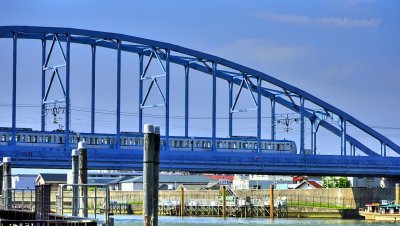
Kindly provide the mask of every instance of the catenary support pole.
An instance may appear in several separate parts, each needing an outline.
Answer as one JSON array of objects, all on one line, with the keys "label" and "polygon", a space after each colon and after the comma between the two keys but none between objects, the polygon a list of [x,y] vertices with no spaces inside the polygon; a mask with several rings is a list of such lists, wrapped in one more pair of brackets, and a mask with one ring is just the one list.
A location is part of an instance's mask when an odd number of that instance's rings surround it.
[{"label": "catenary support pole", "polygon": [[[86,142],[82,141],[78,143],[79,161],[79,184],[82,185],[86,185],[87,183],[87,170],[88,172],[87,163],[87,153]],[[79,189],[79,216],[82,217],[87,217],[88,215],[88,206],[87,191],[87,187],[85,186],[80,186]]]},{"label": "catenary support pole", "polygon": [[[72,171],[72,183],[75,185],[79,184],[78,183],[79,171],[79,160],[78,151],[75,149],[73,149],[71,153]],[[72,211],[72,216],[78,216],[79,211],[79,206],[78,195],[79,197],[78,187],[73,185],[72,190],[73,194]]]},{"label": "catenary support pole", "polygon": [[11,187],[12,189],[11,176],[11,158],[9,157],[3,157],[3,190],[2,195],[3,193],[4,206],[3,204],[4,209],[11,209],[12,207],[12,194]]},{"label": "catenary support pole", "polygon": [[143,176],[143,181],[144,199],[143,208],[144,226],[158,226],[158,195],[159,173],[159,154],[160,156],[159,148],[160,136],[159,134],[160,130],[158,126],[148,125],[150,124],[145,124],[143,129],[144,135],[144,143]]}]

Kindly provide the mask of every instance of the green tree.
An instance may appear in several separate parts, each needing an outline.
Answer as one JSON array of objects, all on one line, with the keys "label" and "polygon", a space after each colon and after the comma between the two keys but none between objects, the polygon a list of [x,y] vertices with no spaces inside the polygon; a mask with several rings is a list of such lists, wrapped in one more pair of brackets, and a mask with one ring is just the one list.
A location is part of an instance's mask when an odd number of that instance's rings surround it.
[{"label": "green tree", "polygon": [[323,186],[326,188],[346,188],[350,187],[350,184],[347,178],[348,177],[323,177]]}]

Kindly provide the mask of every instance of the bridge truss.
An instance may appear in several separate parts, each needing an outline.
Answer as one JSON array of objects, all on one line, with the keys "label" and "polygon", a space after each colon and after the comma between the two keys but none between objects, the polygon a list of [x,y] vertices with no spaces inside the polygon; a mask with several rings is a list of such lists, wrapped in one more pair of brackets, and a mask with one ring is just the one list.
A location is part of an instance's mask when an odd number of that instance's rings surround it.
[{"label": "bridge truss", "polygon": [[[332,170],[323,170],[331,158],[338,170],[336,174],[362,174],[397,175],[400,170],[393,167],[399,163],[398,157],[387,157],[387,148],[400,155],[400,147],[391,140],[345,112],[302,90],[259,71],[247,67],[212,55],[171,44],[122,34],[67,28],[15,26],[0,26],[0,38],[13,39],[12,58],[12,111],[11,142],[5,146],[1,146],[4,155],[10,155],[11,151],[24,150],[16,144],[17,128],[16,124],[17,104],[17,52],[18,40],[29,39],[42,41],[42,101],[41,132],[45,132],[45,112],[48,106],[57,103],[64,107],[56,110],[65,115],[62,129],[65,136],[64,152],[71,150],[70,132],[71,109],[70,102],[71,85],[70,80],[71,44],[80,44],[90,46],[92,75],[91,80],[91,102],[90,121],[91,133],[95,134],[96,121],[95,116],[96,104],[96,57],[98,48],[107,48],[116,52],[117,67],[115,71],[117,79],[116,88],[115,149],[121,150],[121,52],[137,53],[139,59],[138,120],[138,132],[142,132],[144,112],[147,108],[163,108],[165,124],[163,135],[165,139],[165,153],[169,151],[170,127],[170,101],[171,63],[183,68],[185,73],[184,137],[189,138],[189,74],[193,70],[212,77],[211,149],[209,154],[215,161],[209,161],[202,170],[201,166],[196,169],[195,165],[205,157],[200,154],[193,160],[197,153],[164,154],[170,161],[165,162],[165,169],[174,169],[172,159],[182,159],[179,169],[194,171],[211,171],[232,172],[228,169],[236,163],[240,166],[236,159],[223,161],[217,152],[217,79],[227,82],[229,89],[229,120],[228,131],[229,137],[233,137],[233,114],[240,112],[253,111],[257,112],[257,151],[248,154],[244,168],[235,168],[241,172],[278,173],[289,166],[292,173],[327,174]],[[280,105],[299,115],[300,129],[299,153],[293,156],[261,155],[262,129],[262,98],[267,98],[270,102],[271,117],[270,126],[271,133],[268,139],[276,141],[276,104]],[[317,155],[317,143],[318,131],[321,126],[340,139],[340,153],[329,157]],[[356,128],[368,135],[372,139],[378,141],[381,147],[379,151],[374,150],[346,132],[348,125]],[[305,125],[308,121],[311,126],[311,155],[306,155],[305,138]],[[254,108],[239,108],[237,103],[240,96],[248,92]],[[55,83],[59,83],[63,94],[61,99],[49,100],[49,93]],[[49,63],[54,51],[60,51],[63,62],[57,66]],[[161,103],[152,104],[148,101],[150,92],[157,91],[161,99]],[[149,69],[154,62],[161,68],[161,74],[152,74]],[[116,164],[104,164],[98,163],[95,168],[122,168]],[[31,161],[21,161],[20,167],[39,166]],[[365,162],[371,163],[371,167],[363,168],[358,166],[365,166]],[[68,168],[62,161],[57,167]],[[293,164],[299,166],[299,172],[294,170]],[[363,153],[363,156],[356,156],[356,150]],[[216,167],[220,166],[222,170],[213,170],[212,165]],[[339,124],[329,119],[339,118]],[[46,79],[50,74],[50,79],[46,86]],[[124,163],[132,166],[137,163]],[[326,165],[319,164],[327,160]],[[260,163],[256,163],[260,159],[264,160]],[[312,163],[317,167],[312,169]],[[280,166],[273,169],[273,165]]]}]

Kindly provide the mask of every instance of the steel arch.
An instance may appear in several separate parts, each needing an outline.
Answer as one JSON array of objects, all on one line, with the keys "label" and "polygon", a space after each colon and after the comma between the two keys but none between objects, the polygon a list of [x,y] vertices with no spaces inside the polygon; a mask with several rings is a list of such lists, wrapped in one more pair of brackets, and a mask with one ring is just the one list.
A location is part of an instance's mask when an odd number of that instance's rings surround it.
[{"label": "steel arch", "polygon": [[[341,138],[342,155],[346,155],[346,144],[347,142],[361,151],[370,156],[380,156],[357,139],[346,133],[346,124],[349,123],[373,137],[381,143],[381,155],[386,155],[386,147],[391,148],[395,152],[400,154],[400,147],[389,139],[352,116],[305,91],[277,79],[267,74],[261,72],[216,56],[175,45],[163,42],[121,34],[69,28],[18,26],[0,26],[0,38],[13,38],[15,49],[17,39],[23,39],[52,40],[55,36],[62,42],[67,44],[66,60],[69,61],[69,47],[70,43],[90,45],[94,48],[99,47],[109,48],[118,51],[119,63],[120,65],[120,55],[121,51],[136,53],[140,56],[146,56],[150,57],[155,52],[160,61],[164,61],[167,67],[172,63],[184,66],[185,70],[193,69],[213,76],[213,91],[214,95],[213,112],[213,144],[215,147],[215,79],[217,78],[225,80],[240,87],[244,77],[250,76],[257,80],[257,85],[249,83],[244,87],[258,94],[257,100],[260,101],[260,96],[263,96],[295,112],[301,114],[302,118],[301,144],[300,145],[301,153],[304,154],[304,118],[308,118],[312,124],[313,128],[323,127]],[[308,109],[304,107],[304,102],[310,102],[322,109],[328,115],[334,114],[341,119],[341,127],[339,128],[326,121],[322,118],[318,116],[318,109]],[[271,90],[262,86],[262,82],[266,82],[282,89],[282,93],[289,97],[290,101],[281,97],[276,90]],[[168,122],[169,118],[168,101],[170,92],[166,91],[166,134],[167,140],[169,133]],[[228,71],[218,70],[217,65],[221,65],[233,71]],[[296,104],[291,97],[293,95],[300,99],[300,104]],[[313,138],[313,149],[314,155],[316,148],[314,142],[316,138],[316,131]],[[13,114],[13,133],[15,136],[15,119]],[[69,86],[67,81],[66,95],[68,98]],[[258,140],[260,140],[260,128],[258,128]],[[119,128],[117,128],[117,138],[119,134]],[[260,112],[257,117],[260,118]],[[165,76],[169,79],[169,75]],[[258,110],[261,106],[257,106]],[[242,79],[237,76],[242,76]]]}]

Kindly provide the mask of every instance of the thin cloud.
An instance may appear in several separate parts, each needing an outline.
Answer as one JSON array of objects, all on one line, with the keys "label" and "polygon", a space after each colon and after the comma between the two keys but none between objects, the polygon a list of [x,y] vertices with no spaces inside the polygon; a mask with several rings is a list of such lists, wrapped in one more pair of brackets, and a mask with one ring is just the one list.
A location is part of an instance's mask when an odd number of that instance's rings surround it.
[{"label": "thin cloud", "polygon": [[280,14],[270,13],[265,14],[257,14],[258,17],[268,21],[273,21],[277,22],[290,24],[307,25],[316,25],[334,27],[343,27],[366,28],[376,28],[382,23],[381,19],[372,18],[368,19],[355,19],[344,17],[324,17],[312,18],[307,16],[301,15]]}]

